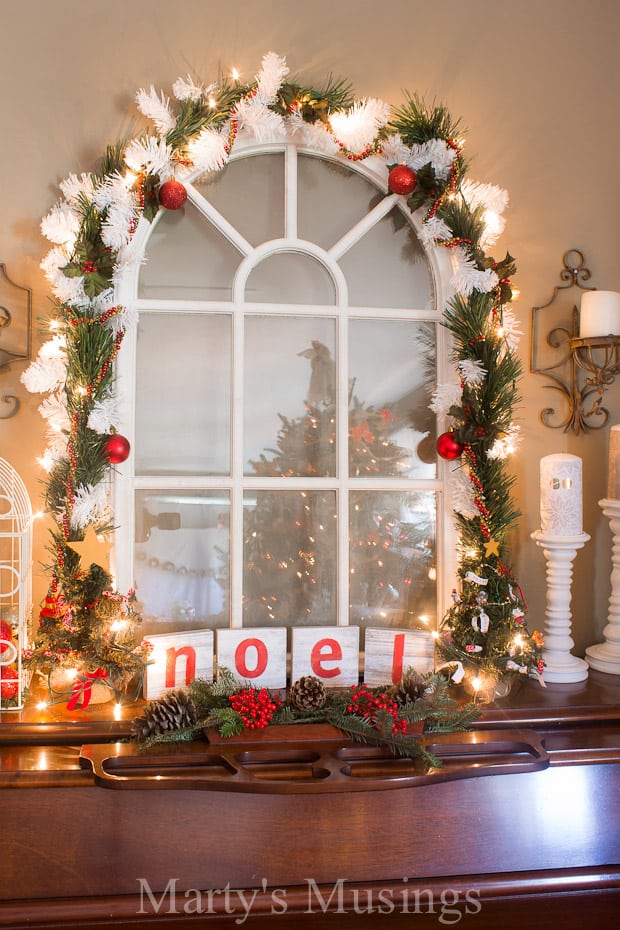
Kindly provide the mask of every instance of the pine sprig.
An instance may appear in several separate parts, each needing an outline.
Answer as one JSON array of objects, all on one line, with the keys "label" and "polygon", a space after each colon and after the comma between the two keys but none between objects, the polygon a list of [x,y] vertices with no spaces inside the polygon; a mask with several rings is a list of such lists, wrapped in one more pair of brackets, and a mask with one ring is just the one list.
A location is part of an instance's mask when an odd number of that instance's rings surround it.
[{"label": "pine sprig", "polygon": [[407,93],[405,104],[395,110],[388,127],[391,131],[399,133],[404,143],[409,146],[420,144],[435,139],[453,139],[463,132],[459,120],[454,120],[446,107],[442,104],[434,104],[428,105],[419,95]]}]

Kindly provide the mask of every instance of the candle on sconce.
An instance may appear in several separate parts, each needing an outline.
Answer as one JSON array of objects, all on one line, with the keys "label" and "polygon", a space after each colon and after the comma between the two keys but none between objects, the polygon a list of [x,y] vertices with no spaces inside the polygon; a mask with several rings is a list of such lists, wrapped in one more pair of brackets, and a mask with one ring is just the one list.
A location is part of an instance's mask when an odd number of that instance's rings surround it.
[{"label": "candle on sconce", "polygon": [[540,505],[541,533],[546,535],[565,536],[580,536],[583,531],[582,470],[582,460],[577,456],[564,453],[558,453],[543,457],[540,461]]},{"label": "candle on sconce", "polygon": [[610,335],[620,335],[620,292],[592,290],[584,292],[581,297],[579,334],[581,338],[604,337]]},{"label": "candle on sconce", "polygon": [[610,433],[608,471],[607,499],[612,500],[620,500],[620,424],[612,426]]}]

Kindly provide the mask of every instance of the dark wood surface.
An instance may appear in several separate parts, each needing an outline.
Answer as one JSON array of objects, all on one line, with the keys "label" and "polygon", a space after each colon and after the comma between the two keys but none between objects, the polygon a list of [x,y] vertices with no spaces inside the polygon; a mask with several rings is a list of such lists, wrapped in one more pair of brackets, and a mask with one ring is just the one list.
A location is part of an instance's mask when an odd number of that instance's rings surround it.
[{"label": "dark wood surface", "polygon": [[[126,737],[135,708],[123,710],[124,720],[108,721],[101,707],[72,720],[61,707],[49,708],[43,721],[32,712],[2,715],[0,726],[0,784],[2,804],[0,895],[0,927],[178,927],[182,921],[208,927],[323,927],[437,927],[449,924],[474,928],[553,927],[613,926],[620,911],[620,678],[592,671],[588,681],[577,686],[553,685],[545,691],[529,680],[503,701],[485,708],[477,727],[481,735],[530,726],[545,745],[550,764],[539,770],[369,791],[298,794],[196,790],[190,788],[114,790],[99,786],[91,769],[80,766],[81,744],[99,745],[103,755],[112,755]],[[256,895],[246,915],[238,890]]]}]

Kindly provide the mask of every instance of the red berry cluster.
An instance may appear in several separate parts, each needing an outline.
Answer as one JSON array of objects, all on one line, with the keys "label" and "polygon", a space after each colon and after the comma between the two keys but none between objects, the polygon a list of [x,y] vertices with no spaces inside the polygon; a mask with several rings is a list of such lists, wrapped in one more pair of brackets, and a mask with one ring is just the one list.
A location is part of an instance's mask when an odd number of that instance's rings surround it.
[{"label": "red berry cluster", "polygon": [[232,707],[242,718],[245,727],[249,729],[263,729],[270,721],[274,713],[281,705],[281,699],[276,695],[271,695],[265,687],[259,690],[252,688],[247,688],[229,696],[229,701]]},{"label": "red berry cluster", "polygon": [[363,717],[376,725],[377,721],[377,713],[383,710],[393,717],[392,733],[406,732],[408,722],[399,717],[399,705],[384,692],[376,692],[362,685],[352,687],[351,701],[347,708],[347,712]]}]

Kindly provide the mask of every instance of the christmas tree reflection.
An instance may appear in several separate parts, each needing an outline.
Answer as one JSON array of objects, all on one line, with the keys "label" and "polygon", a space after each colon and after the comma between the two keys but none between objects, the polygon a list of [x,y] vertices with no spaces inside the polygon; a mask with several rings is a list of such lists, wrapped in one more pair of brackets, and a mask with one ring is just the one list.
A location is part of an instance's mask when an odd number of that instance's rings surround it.
[{"label": "christmas tree reflection", "polygon": [[[310,347],[298,354],[310,361],[311,373],[303,414],[295,419],[281,415],[275,448],[267,449],[251,464],[256,475],[267,479],[276,477],[309,478],[305,489],[260,490],[246,497],[244,528],[244,626],[335,624],[336,620],[337,509],[336,490],[312,490],[312,478],[335,477],[337,432],[334,362],[327,347],[315,340]],[[432,622],[435,616],[435,577],[434,566],[435,502],[433,493],[376,489],[352,490],[349,499],[349,578],[350,622],[364,625],[418,626],[421,616]],[[349,388],[348,459],[351,478],[400,478],[408,472],[410,452],[390,438],[400,424],[391,407],[367,405],[354,394],[354,381]]]}]

